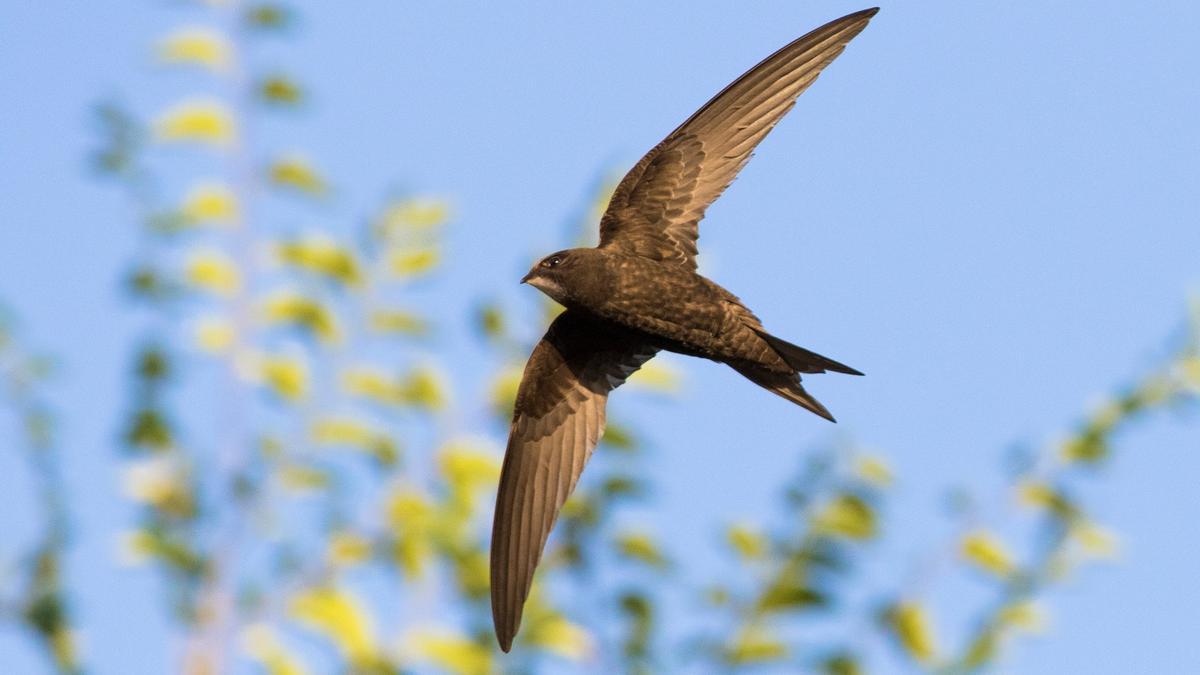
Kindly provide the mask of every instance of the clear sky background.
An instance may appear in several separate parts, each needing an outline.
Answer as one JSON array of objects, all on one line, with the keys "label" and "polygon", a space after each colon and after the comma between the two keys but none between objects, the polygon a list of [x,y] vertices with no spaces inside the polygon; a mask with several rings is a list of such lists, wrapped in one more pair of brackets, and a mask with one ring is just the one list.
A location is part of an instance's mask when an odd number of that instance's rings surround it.
[{"label": "clear sky background", "polygon": [[[866,379],[816,375],[809,387],[841,420],[835,428],[711,364],[676,358],[687,382],[679,403],[627,405],[618,392],[612,406],[652,431],[657,498],[644,516],[698,576],[717,565],[716,524],[775,513],[776,488],[807,444],[838,434],[888,456],[900,478],[888,510],[886,552],[868,582],[884,588],[948,535],[940,505],[951,485],[995,490],[1005,447],[1046,442],[1104,395],[1165,356],[1168,338],[1181,327],[1188,293],[1200,287],[1200,4],[1193,2],[1048,2],[907,2],[890,4],[801,100],[702,224],[703,270],[748,302],[774,333],[866,371]],[[537,292],[515,283],[534,258],[564,244],[564,226],[600,173],[626,167],[744,69],[811,28],[862,6],[845,2],[649,3],[412,4],[298,2],[302,19],[295,36],[259,56],[293,69],[315,90],[315,102],[288,130],[338,182],[338,205],[373,205],[393,187],[444,194],[456,203],[448,276],[439,284],[456,390],[479,393],[482,355],[461,316],[483,294],[513,299]],[[132,519],[117,490],[116,437],[134,317],[117,284],[137,240],[127,205],[115,191],[89,177],[84,160],[96,137],[88,107],[115,93],[141,111],[160,109],[179,89],[153,74],[146,58],[152,40],[189,15],[151,2],[16,2],[0,7],[0,297],[21,318],[24,337],[63,363],[54,387],[78,532],[70,567],[89,660],[100,673],[162,673],[167,629],[154,576],[116,563],[114,538]],[[1129,435],[1087,495],[1099,518],[1124,537],[1120,561],[1088,570],[1051,594],[1052,625],[1045,636],[1022,642],[1001,670],[1020,673],[1200,672],[1200,496],[1200,450],[1195,419],[1156,418]],[[42,667],[23,635],[0,630],[0,672],[24,673]],[[0,551],[15,551],[29,522],[6,504]],[[21,497],[19,463],[0,457],[0,495],[7,504]]]}]

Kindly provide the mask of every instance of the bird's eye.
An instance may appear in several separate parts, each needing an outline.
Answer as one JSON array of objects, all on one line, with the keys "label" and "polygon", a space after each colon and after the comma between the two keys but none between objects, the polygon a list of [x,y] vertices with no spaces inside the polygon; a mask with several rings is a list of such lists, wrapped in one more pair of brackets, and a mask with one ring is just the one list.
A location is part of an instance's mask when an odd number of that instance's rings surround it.
[{"label": "bird's eye", "polygon": [[557,267],[562,261],[562,257],[556,255],[550,257],[546,259],[542,262],[542,266],[549,268]]}]

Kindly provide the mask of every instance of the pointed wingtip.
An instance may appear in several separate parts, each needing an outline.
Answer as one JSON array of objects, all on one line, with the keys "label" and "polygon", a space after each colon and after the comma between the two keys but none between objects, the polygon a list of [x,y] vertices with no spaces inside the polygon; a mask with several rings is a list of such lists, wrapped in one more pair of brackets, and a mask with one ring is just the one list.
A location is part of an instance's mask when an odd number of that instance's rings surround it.
[{"label": "pointed wingtip", "polygon": [[507,623],[496,621],[494,616],[494,625],[497,642],[501,650],[505,653],[509,653],[511,650],[516,631],[510,627]]},{"label": "pointed wingtip", "polygon": [[[505,602],[504,596],[496,591],[499,587],[495,573],[497,569],[493,560],[492,595],[493,619],[494,631],[498,645],[505,654],[510,652],[520,621],[520,613],[514,618],[508,609],[509,603]],[[495,543],[493,543],[493,551],[495,551]]]}]

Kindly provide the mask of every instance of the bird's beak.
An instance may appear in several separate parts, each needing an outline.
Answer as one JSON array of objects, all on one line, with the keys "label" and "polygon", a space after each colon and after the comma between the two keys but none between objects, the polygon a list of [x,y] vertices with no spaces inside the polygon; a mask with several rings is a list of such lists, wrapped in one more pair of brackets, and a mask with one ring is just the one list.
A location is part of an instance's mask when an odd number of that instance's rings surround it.
[{"label": "bird's beak", "polygon": [[521,278],[520,283],[524,284],[529,282],[528,281],[532,278],[534,274],[534,270],[532,270]]}]

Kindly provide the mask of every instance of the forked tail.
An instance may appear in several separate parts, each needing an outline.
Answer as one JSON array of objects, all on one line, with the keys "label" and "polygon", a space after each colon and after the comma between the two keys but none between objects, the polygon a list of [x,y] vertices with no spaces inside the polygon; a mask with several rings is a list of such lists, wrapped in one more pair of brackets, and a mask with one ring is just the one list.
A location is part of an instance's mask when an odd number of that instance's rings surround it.
[{"label": "forked tail", "polygon": [[801,384],[799,375],[775,372],[751,365],[742,366],[730,364],[734,369],[748,379],[762,387],[832,422],[837,422],[830,412],[817,400],[805,390]]},{"label": "forked tail", "polygon": [[808,374],[823,373],[829,371],[852,375],[863,376],[862,372],[841,363],[798,346],[763,331],[755,330],[796,372]]}]

